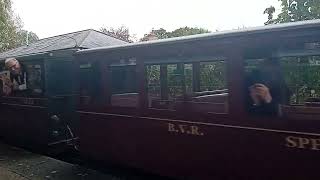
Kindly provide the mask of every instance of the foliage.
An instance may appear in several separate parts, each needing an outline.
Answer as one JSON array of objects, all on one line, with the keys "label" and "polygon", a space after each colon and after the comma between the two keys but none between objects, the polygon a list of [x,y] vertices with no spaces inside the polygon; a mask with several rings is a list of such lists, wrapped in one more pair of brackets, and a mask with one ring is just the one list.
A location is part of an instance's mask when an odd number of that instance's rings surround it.
[{"label": "foliage", "polygon": [[[188,94],[193,92],[193,69],[192,64],[184,64],[184,71],[182,71],[182,67],[175,64],[169,64],[167,67],[167,82],[169,93],[169,97],[173,98],[175,97],[179,97],[183,96],[184,91]],[[216,62],[204,63],[200,64],[200,91],[219,90],[226,88],[226,71],[225,62],[221,61],[214,61]],[[147,67],[148,91],[152,96],[160,97],[160,65],[152,65]],[[185,85],[185,91],[183,88],[183,81]]]},{"label": "foliage", "polygon": [[[3,52],[16,47],[27,44],[26,43],[27,33],[27,31],[22,29],[23,25],[23,24],[19,17],[14,15],[14,14],[11,8],[11,0],[0,0],[0,52]],[[34,33],[33,32],[29,32],[29,42],[31,43],[38,40],[38,36]]]},{"label": "foliage", "polygon": [[0,52],[2,52],[14,47],[15,31],[15,25],[12,17],[13,15],[11,8],[11,1],[9,0],[0,0]]},{"label": "foliage", "polygon": [[273,24],[275,20],[273,19],[273,15],[275,12],[275,7],[273,6],[269,6],[271,7],[266,8],[264,12],[262,13],[267,14],[268,14],[268,21],[264,23],[265,25],[269,24]]},{"label": "foliage", "polygon": [[148,86],[148,93],[153,96],[158,97],[160,97],[160,65],[151,65],[146,67],[147,78]]},{"label": "foliage", "polygon": [[[285,58],[281,61],[283,68],[286,81],[292,93],[291,100],[292,103],[303,103],[308,97],[315,96],[320,96],[320,66],[314,63],[316,62],[320,62],[320,57],[312,57],[297,57]],[[275,20],[272,15],[275,13],[275,8],[271,6],[265,9],[264,14],[268,14],[268,21],[264,24],[274,24],[307,20],[320,19],[320,0],[280,0],[282,9],[280,13]]]},{"label": "foliage", "polygon": [[203,91],[208,91],[225,89],[226,87],[226,71],[225,62],[221,61],[216,61],[218,62],[205,63],[201,64],[200,67],[200,90]]},{"label": "foliage", "polygon": [[201,28],[192,28],[185,26],[187,27],[180,28],[175,30],[170,33],[169,32],[169,37],[176,37],[185,36],[199,34],[208,33],[211,31]]},{"label": "foliage", "polygon": [[284,75],[288,86],[291,92],[291,102],[296,104],[300,104],[304,102],[308,97],[320,97],[320,56],[309,56],[307,57],[290,57],[281,59],[281,64],[284,71]]},{"label": "foliage", "polygon": [[171,64],[167,66],[168,70],[168,84],[169,96],[172,97],[179,97],[183,96],[183,82],[184,78],[183,73],[181,70],[181,68],[179,68],[177,64]]},{"label": "foliage", "polygon": [[267,24],[274,24],[288,22],[302,21],[305,20],[320,19],[320,1],[318,0],[278,0],[281,1],[281,6],[282,8],[280,13],[276,19],[273,19],[273,15],[275,11],[273,6],[269,7],[265,9],[264,14],[268,14],[268,21],[264,23]]},{"label": "foliage", "polygon": [[118,28],[110,28],[104,27],[100,28],[100,31],[112,37],[125,41],[131,43],[135,41],[133,41],[134,37],[135,36],[130,35],[129,30],[127,27],[123,26],[122,26]]},{"label": "foliage", "polygon": [[169,32],[162,28],[155,30],[151,30],[151,32],[147,34],[143,35],[145,36],[139,41],[147,41],[151,39],[151,37],[155,37],[154,36],[158,39],[163,39],[177,37],[192,35],[205,33],[209,33],[211,31],[201,28],[195,28],[189,27],[185,26],[187,27],[182,27],[175,30],[171,32]]},{"label": "foliage", "polygon": [[154,39],[152,38],[160,39],[164,39],[169,38],[168,34],[170,33],[165,30],[166,29],[161,28],[156,30],[152,29],[150,33],[144,35],[144,37],[139,40],[142,41],[148,41]]},{"label": "foliage", "polygon": [[27,41],[28,43],[29,44],[35,42],[40,39],[38,37],[34,32],[29,32],[25,30],[21,30],[17,32],[16,37],[16,42],[18,46],[27,45]]}]

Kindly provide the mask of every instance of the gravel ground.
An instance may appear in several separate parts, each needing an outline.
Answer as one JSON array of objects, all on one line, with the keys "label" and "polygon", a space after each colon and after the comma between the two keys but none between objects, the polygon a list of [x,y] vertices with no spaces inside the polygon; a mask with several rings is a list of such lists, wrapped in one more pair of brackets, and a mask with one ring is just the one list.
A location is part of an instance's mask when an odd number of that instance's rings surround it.
[{"label": "gravel ground", "polygon": [[78,159],[74,156],[72,159],[77,159],[80,165],[73,164],[71,159],[67,162],[55,159],[50,157],[44,156],[26,151],[22,149],[6,145],[7,144],[0,143],[0,180],[44,180],[48,179],[53,180],[111,180],[141,180],[150,179],[154,180],[159,179],[163,180],[164,178],[144,174],[139,172],[133,171],[127,169],[109,168],[107,169],[103,167],[93,163],[87,163],[82,161]]}]

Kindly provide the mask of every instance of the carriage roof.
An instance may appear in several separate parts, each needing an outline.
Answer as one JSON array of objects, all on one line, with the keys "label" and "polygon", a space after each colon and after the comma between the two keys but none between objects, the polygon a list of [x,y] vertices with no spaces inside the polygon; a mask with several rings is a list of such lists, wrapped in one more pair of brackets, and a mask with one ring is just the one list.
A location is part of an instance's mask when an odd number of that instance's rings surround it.
[{"label": "carriage roof", "polygon": [[232,39],[247,36],[267,33],[267,34],[271,33],[284,32],[284,31],[293,32],[310,29],[311,30],[315,30],[313,29],[319,30],[320,26],[320,20],[307,20],[309,21],[304,21],[287,23],[270,25],[263,26],[259,27],[249,28],[234,30],[225,31],[210,33],[194,35],[172,38],[142,42],[133,43],[104,47],[93,48],[91,49],[79,50],[75,55],[80,55],[93,53],[104,52],[115,50],[129,49],[134,48],[144,47],[157,46],[173,44],[178,43],[185,43],[189,42],[205,40],[224,39]]}]

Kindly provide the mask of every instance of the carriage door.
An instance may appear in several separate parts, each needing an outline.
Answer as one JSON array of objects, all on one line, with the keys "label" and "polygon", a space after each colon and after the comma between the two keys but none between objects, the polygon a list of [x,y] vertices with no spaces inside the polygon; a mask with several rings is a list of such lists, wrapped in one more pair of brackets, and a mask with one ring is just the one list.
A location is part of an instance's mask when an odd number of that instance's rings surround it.
[{"label": "carriage door", "polygon": [[49,113],[48,111],[49,125],[49,149],[51,146],[54,150],[56,146],[57,147],[68,147],[67,145],[75,146],[76,134],[75,130],[77,129],[78,124],[76,120],[75,113],[76,98],[73,65],[72,59],[68,60],[62,59],[55,59],[46,61],[46,81],[48,101],[48,105]]}]

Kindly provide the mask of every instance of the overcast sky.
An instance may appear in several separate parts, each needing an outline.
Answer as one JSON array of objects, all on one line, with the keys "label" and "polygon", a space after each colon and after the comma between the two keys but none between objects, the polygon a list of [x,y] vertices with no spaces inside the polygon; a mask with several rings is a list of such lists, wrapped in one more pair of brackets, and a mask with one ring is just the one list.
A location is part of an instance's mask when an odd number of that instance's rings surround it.
[{"label": "overcast sky", "polygon": [[274,5],[277,11],[281,10],[278,0],[156,0],[67,0],[12,0],[15,13],[19,15],[24,24],[24,29],[33,31],[41,38],[87,29],[94,29],[99,30],[101,26],[112,27],[127,26],[131,34],[135,34],[137,38],[141,38],[144,34],[149,32],[152,28],[156,29],[162,27],[169,31],[185,26],[206,28],[212,31],[219,30],[227,30],[245,26],[246,27],[261,26],[267,19],[267,15],[262,14],[265,8]]}]

